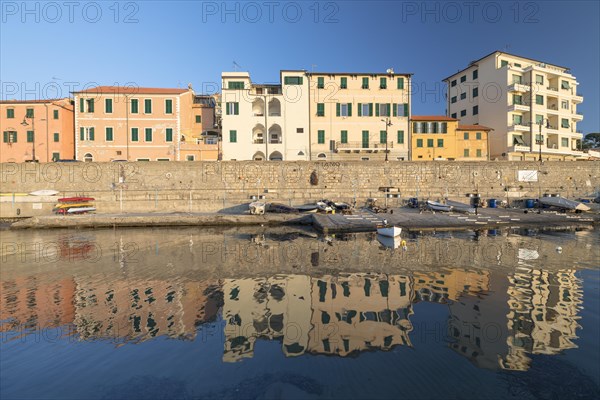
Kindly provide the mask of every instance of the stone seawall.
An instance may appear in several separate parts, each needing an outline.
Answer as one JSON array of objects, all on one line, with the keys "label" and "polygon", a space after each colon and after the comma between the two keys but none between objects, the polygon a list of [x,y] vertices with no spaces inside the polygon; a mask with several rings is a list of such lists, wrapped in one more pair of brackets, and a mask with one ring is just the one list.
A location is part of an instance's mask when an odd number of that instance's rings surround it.
[{"label": "stone seawall", "polygon": [[[59,191],[59,197],[88,196],[96,198],[95,205],[99,213],[142,212],[235,212],[243,210],[253,197],[264,196],[265,200],[295,205],[326,198],[362,205],[367,198],[374,197],[391,205],[398,205],[409,196],[434,199],[445,197],[464,200],[467,194],[477,192],[484,198],[508,199],[534,197],[544,193],[559,193],[567,197],[586,196],[600,190],[600,162],[421,162],[251,162],[162,162],[92,163],[0,164],[0,218],[25,217],[50,214],[58,197],[36,197],[23,194],[42,189],[53,189]],[[387,195],[381,188],[391,188]]]}]

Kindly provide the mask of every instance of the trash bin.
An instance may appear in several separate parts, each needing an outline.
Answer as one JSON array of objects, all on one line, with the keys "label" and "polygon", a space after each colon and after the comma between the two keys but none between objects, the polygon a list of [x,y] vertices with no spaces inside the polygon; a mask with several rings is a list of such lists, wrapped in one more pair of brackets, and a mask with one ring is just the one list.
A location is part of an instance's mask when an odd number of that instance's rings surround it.
[{"label": "trash bin", "polygon": [[535,206],[535,200],[533,199],[526,199],[525,203],[525,207],[528,209],[533,209]]},{"label": "trash bin", "polygon": [[489,199],[488,203],[488,207],[491,208],[497,208],[497,200],[495,199]]}]

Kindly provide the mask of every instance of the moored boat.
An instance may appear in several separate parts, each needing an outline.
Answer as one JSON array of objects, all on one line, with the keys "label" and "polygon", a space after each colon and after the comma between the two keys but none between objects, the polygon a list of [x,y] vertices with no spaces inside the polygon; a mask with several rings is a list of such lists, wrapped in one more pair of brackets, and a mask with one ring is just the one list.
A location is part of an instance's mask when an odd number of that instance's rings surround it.
[{"label": "moored boat", "polygon": [[29,195],[36,196],[54,196],[58,194],[60,192],[55,190],[43,189],[45,190],[40,190],[34,191],[29,193]]},{"label": "moored boat", "polygon": [[475,208],[467,204],[462,203],[454,201],[447,200],[445,205],[451,206],[453,211],[461,212],[466,213],[473,214],[476,212]]},{"label": "moored boat", "polygon": [[447,212],[452,211],[452,206],[450,205],[437,202],[429,200],[428,199],[426,203],[428,207],[429,208],[435,211],[440,211]]},{"label": "moored boat", "polygon": [[377,233],[382,236],[389,237],[396,237],[400,235],[402,230],[402,228],[397,226],[384,226],[380,227],[377,227]]},{"label": "moored boat", "polygon": [[261,215],[265,213],[266,209],[266,203],[261,201],[256,201],[249,204],[250,213],[254,215]]},{"label": "moored boat", "polygon": [[72,214],[79,214],[91,212],[95,211],[97,209],[94,207],[76,207],[72,208],[67,209],[67,213]]},{"label": "moored boat", "polygon": [[96,199],[89,197],[69,197],[65,198],[60,198],[57,200],[61,203],[80,203],[93,201]]},{"label": "moored boat", "polygon": [[590,207],[580,202],[571,200],[559,196],[553,197],[555,196],[545,196],[541,198],[540,197],[539,202],[544,205],[564,209],[579,211],[589,211]]}]

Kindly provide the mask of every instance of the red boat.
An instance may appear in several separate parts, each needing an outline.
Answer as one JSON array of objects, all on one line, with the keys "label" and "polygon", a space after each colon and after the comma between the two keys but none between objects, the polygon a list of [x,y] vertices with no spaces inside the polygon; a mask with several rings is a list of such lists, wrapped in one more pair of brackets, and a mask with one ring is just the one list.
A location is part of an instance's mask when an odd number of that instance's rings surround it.
[{"label": "red boat", "polygon": [[68,198],[61,198],[57,200],[61,203],[81,203],[93,201],[96,199],[89,197],[70,197]]}]

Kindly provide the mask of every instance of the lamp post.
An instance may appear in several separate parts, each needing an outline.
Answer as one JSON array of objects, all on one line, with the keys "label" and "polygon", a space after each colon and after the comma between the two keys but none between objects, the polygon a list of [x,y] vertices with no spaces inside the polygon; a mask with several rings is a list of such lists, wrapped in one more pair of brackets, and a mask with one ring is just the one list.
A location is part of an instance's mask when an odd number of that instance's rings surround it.
[{"label": "lamp post", "polygon": [[393,125],[390,119],[388,118],[380,120],[385,123],[385,161],[388,162],[388,127],[392,125]]},{"label": "lamp post", "polygon": [[540,119],[537,123],[539,126],[539,137],[536,141],[539,146],[539,157],[537,161],[542,162],[542,145],[543,141],[542,132],[542,126],[545,120],[546,122],[546,126],[547,130],[550,126],[549,125],[549,119],[545,117]]},{"label": "lamp post", "polygon": [[37,162],[35,152],[35,128],[34,123],[35,125],[35,120],[33,115],[29,116],[26,114],[21,124],[23,126],[29,126],[29,123],[26,121],[28,118],[31,119],[32,133],[32,160],[33,162]]}]

